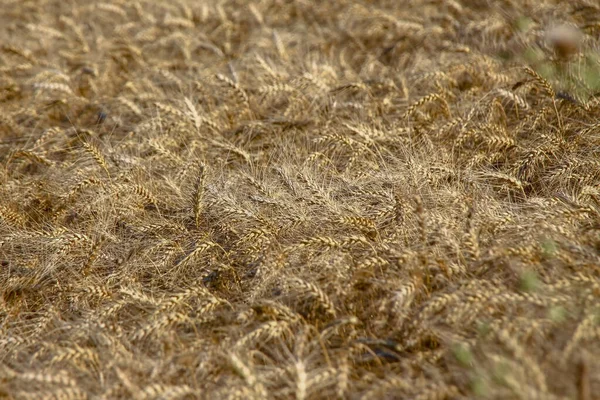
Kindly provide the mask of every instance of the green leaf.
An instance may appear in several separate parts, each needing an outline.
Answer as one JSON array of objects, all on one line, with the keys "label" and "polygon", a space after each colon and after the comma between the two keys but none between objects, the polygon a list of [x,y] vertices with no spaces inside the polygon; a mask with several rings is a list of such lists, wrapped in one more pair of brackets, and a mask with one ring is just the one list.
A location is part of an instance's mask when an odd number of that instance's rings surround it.
[{"label": "green leaf", "polygon": [[555,241],[551,239],[546,239],[542,241],[541,245],[542,249],[542,253],[545,258],[554,258],[556,255],[558,249]]},{"label": "green leaf", "polygon": [[522,17],[517,18],[515,22],[515,26],[518,31],[523,32],[527,32],[532,26],[534,22],[531,18],[524,16],[520,16]]},{"label": "green leaf", "polygon": [[520,277],[520,289],[524,292],[534,292],[539,289],[541,283],[536,272],[531,270],[527,270],[522,273]]},{"label": "green leaf", "polygon": [[461,343],[459,343],[453,346],[452,351],[454,356],[460,364],[464,367],[471,367],[474,361],[474,357],[469,347]]},{"label": "green leaf", "polygon": [[552,306],[548,311],[548,318],[554,322],[560,323],[565,321],[567,317],[567,312],[565,308],[561,306]]}]

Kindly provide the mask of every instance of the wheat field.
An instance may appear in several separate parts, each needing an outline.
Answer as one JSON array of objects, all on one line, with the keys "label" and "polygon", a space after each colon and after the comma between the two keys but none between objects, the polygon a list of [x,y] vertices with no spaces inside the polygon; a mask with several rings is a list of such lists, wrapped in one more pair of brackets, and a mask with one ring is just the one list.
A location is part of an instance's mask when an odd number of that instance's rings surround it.
[{"label": "wheat field", "polygon": [[275,0],[163,1],[1,0],[0,28],[0,398],[15,399],[567,399],[600,400],[600,7],[596,1],[440,0]]}]

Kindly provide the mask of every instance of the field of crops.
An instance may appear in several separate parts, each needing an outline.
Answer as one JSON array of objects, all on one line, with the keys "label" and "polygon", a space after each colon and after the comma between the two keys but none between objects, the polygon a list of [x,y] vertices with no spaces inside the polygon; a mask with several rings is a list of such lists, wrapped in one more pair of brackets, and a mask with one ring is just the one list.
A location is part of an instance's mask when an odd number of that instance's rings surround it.
[{"label": "field of crops", "polygon": [[163,1],[1,0],[0,15],[0,398],[17,399],[511,399],[600,399],[600,3],[595,1],[507,0],[275,0]]}]

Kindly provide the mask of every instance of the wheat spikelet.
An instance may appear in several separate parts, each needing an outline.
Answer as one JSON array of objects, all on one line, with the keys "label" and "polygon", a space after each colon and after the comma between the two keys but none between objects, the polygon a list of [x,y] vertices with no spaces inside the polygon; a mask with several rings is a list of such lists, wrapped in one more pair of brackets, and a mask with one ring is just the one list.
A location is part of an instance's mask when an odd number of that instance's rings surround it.
[{"label": "wheat spikelet", "polygon": [[553,98],[557,95],[556,94],[554,90],[548,81],[540,75],[534,70],[530,67],[525,67],[524,70],[527,74],[531,76],[537,84],[541,86],[549,97]]},{"label": "wheat spikelet", "polygon": [[258,92],[264,96],[266,96],[270,97],[275,95],[279,93],[286,93],[295,92],[296,89],[288,84],[280,83],[281,84],[277,84],[265,86],[258,88]]},{"label": "wheat spikelet", "polygon": [[140,117],[142,116],[142,110],[137,106],[135,102],[126,98],[122,96],[121,96],[117,98],[117,101],[122,104],[126,107],[137,116]]},{"label": "wheat spikelet", "polygon": [[94,370],[98,368],[100,363],[98,354],[94,350],[90,348],[84,348],[77,345],[71,348],[62,348],[57,351],[54,351],[55,355],[52,359],[51,364],[55,364],[67,362],[73,362],[78,363],[78,361],[82,360],[90,364]]},{"label": "wheat spikelet", "polygon": [[22,129],[10,115],[7,115],[3,113],[0,113],[0,122],[4,125],[8,127],[14,132],[18,134],[22,134]]},{"label": "wheat spikelet", "polygon": [[252,370],[240,359],[238,355],[234,353],[229,353],[228,358],[230,364],[234,369],[244,380],[248,386],[252,389],[253,393],[256,397],[260,399],[267,398],[267,392],[262,382],[260,382]]},{"label": "wheat spikelet", "polygon": [[83,179],[73,186],[73,187],[64,197],[66,201],[72,201],[78,193],[82,192],[85,188],[96,185],[102,185],[102,181],[94,177],[90,177]]},{"label": "wheat spikelet", "polygon": [[59,71],[53,70],[46,70],[39,73],[29,80],[29,83],[35,83],[51,81],[63,81],[61,82],[67,84],[71,83],[70,77]]},{"label": "wheat spikelet", "polygon": [[404,284],[397,290],[393,294],[392,301],[392,305],[390,310],[392,318],[396,318],[404,313],[405,310],[409,308],[414,298],[414,296],[417,286],[414,282],[409,282],[408,284]]},{"label": "wheat spikelet", "polygon": [[158,305],[159,303],[158,301],[140,291],[133,288],[129,288],[125,287],[120,289],[119,293],[123,294],[138,302],[142,303],[146,303],[150,305]]},{"label": "wheat spikelet", "polygon": [[181,313],[174,312],[170,312],[161,316],[155,321],[148,324],[139,329],[133,334],[132,339],[137,341],[142,340],[154,333],[157,334],[161,334],[163,330],[168,327],[173,325],[185,323],[189,323],[190,321],[189,317]]},{"label": "wheat spikelet", "polygon": [[250,164],[252,159],[251,155],[246,151],[234,145],[229,143],[225,143],[215,140],[211,140],[211,143],[217,147],[221,148],[227,151],[235,154],[239,156],[245,161]]},{"label": "wheat spikelet", "polygon": [[474,213],[473,204],[469,208],[466,218],[466,229],[464,242],[467,248],[467,256],[469,259],[476,260],[480,257],[481,254],[479,242],[479,234],[476,226],[473,221],[474,219]]},{"label": "wheat spikelet", "polygon": [[241,103],[245,105],[248,110],[250,107],[249,102],[249,98],[245,90],[238,84],[225,76],[221,74],[217,74],[215,77],[229,87],[234,90],[239,99]]},{"label": "wheat spikelet", "polygon": [[504,173],[492,171],[487,171],[483,173],[482,172],[482,176],[486,178],[490,178],[495,179],[502,183],[507,185],[512,188],[522,191],[524,187],[523,182],[512,176]]},{"label": "wheat spikelet", "polygon": [[111,299],[113,296],[113,291],[109,288],[105,286],[95,285],[97,286],[91,286],[85,287],[80,289],[82,293],[84,293],[88,296],[94,296],[103,299]]},{"label": "wheat spikelet", "polygon": [[126,17],[127,14],[125,10],[124,10],[120,7],[116,5],[108,3],[100,3],[95,5],[95,8],[98,10],[104,11],[115,14],[122,17]]},{"label": "wheat spikelet", "polygon": [[197,391],[186,385],[181,385],[177,386],[160,384],[161,383],[156,383],[143,388],[140,394],[142,399],[153,399],[158,398],[165,399],[176,399],[184,397],[191,395],[198,395]]},{"label": "wheat spikelet", "polygon": [[100,253],[100,249],[106,238],[103,237],[93,242],[91,247],[90,254],[87,260],[83,265],[82,272],[83,270],[84,275],[88,275],[94,263],[97,259]]},{"label": "wheat spikelet", "polygon": [[22,158],[20,157],[26,158],[35,162],[39,164],[48,166],[52,166],[55,164],[54,163],[43,156],[35,153],[36,152],[25,150],[18,150],[12,154],[12,158]]},{"label": "wheat spikelet", "polygon": [[4,377],[12,380],[13,379],[26,382],[34,382],[49,385],[60,385],[70,387],[76,387],[76,381],[72,378],[64,371],[58,371],[58,373],[43,373],[27,372],[19,373],[5,366],[0,372]]},{"label": "wheat spikelet", "polygon": [[68,27],[75,35],[76,40],[82,47],[83,54],[89,52],[89,46],[81,29],[75,22],[73,19],[65,15],[61,15],[59,18],[60,22]]},{"label": "wheat spikelet", "polygon": [[194,105],[190,99],[186,97],[184,97],[184,103],[189,113],[190,118],[194,125],[197,131],[199,131],[201,124],[202,121],[199,114]]},{"label": "wheat spikelet", "polygon": [[350,368],[348,358],[350,358],[346,355],[343,355],[339,363],[337,370],[338,372],[336,382],[336,396],[341,399],[346,398],[346,394],[348,390],[349,386],[349,378]]},{"label": "wheat spikelet", "polygon": [[243,174],[244,178],[254,187],[262,194],[266,196],[272,196],[272,194],[270,190],[267,186],[250,175],[246,174]]},{"label": "wheat spikelet", "polygon": [[289,56],[287,52],[284,44],[276,30],[272,30],[272,36],[275,47],[280,58],[284,60],[288,60]]},{"label": "wheat spikelet", "polygon": [[205,189],[206,179],[206,166],[201,162],[198,166],[198,172],[195,184],[194,183],[193,199],[192,199],[194,218],[197,229],[200,227],[201,220],[203,207],[203,201]]},{"label": "wheat spikelet", "polygon": [[[364,236],[360,235],[354,235],[350,236],[344,237],[341,243],[341,247],[346,249],[351,248],[349,249],[356,248],[361,245],[364,246],[369,246],[370,244],[369,242]],[[372,234],[370,238],[374,238]]]},{"label": "wheat spikelet", "polygon": [[427,240],[427,223],[422,201],[421,197],[417,196],[414,198],[415,206],[415,214],[417,215],[418,221],[419,232],[420,238],[422,243],[425,244]]},{"label": "wheat spikelet", "polygon": [[460,294],[456,293],[451,294],[443,294],[436,297],[431,300],[424,306],[419,315],[419,319],[415,321],[414,326],[419,326],[420,325],[436,312],[444,308],[450,303],[454,302],[460,298]]},{"label": "wheat spikelet", "polygon": [[431,103],[435,101],[443,102],[445,110],[448,106],[447,103],[441,101],[443,100],[439,95],[434,93],[435,94],[430,94],[421,98],[417,101],[409,106],[405,112],[402,118],[406,118],[412,115],[416,111],[423,106]]},{"label": "wheat spikelet", "polygon": [[413,386],[408,382],[399,377],[393,376],[395,377],[389,377],[379,382],[376,387],[368,391],[361,396],[361,399],[366,400],[377,399],[389,390],[394,389],[395,391],[399,390],[408,391]]},{"label": "wheat spikelet", "polygon": [[353,149],[354,142],[355,143],[353,139],[344,135],[333,133],[322,136],[314,141],[320,144],[328,144],[328,149],[335,149],[339,145],[346,146]]},{"label": "wheat spikelet", "polygon": [[253,305],[252,311],[260,310],[260,313],[263,314],[271,315],[278,320],[284,321],[289,323],[293,323],[298,322],[301,318],[301,316],[283,304],[274,301],[270,301],[262,301],[254,306]]},{"label": "wheat spikelet", "polygon": [[166,26],[182,28],[186,28],[190,29],[194,28],[194,23],[188,19],[185,18],[175,17],[169,14],[168,13],[162,23]]},{"label": "wheat spikelet", "polygon": [[26,224],[26,219],[19,213],[3,205],[0,205],[0,217],[6,222],[16,227],[23,228]]},{"label": "wheat spikelet", "polygon": [[527,370],[534,380],[539,390],[543,393],[547,393],[548,389],[545,377],[537,363],[529,357],[522,347],[518,344],[510,334],[504,330],[497,330],[496,333],[501,342],[509,349],[518,360],[527,366]]},{"label": "wheat spikelet", "polygon": [[167,70],[158,68],[160,69],[157,69],[157,73],[167,81],[171,83],[177,87],[178,89],[183,87],[183,82],[175,75],[171,72]]},{"label": "wheat spikelet", "polygon": [[161,301],[160,310],[166,310],[177,306],[185,302],[188,298],[193,297],[207,297],[211,298],[213,297],[208,290],[204,288],[199,286],[200,287],[193,287]]},{"label": "wheat spikelet", "polygon": [[55,92],[65,94],[69,96],[73,96],[74,95],[73,91],[70,86],[64,83],[41,82],[43,83],[34,83],[33,88],[41,92]]},{"label": "wheat spikelet", "polygon": [[518,95],[514,93],[504,89],[496,89],[497,94],[503,98],[511,103],[516,108],[517,114],[519,111],[519,109],[525,110],[529,110],[529,105],[525,99]]},{"label": "wheat spikelet", "polygon": [[37,64],[37,60],[29,49],[17,47],[5,44],[1,48],[1,49],[3,53],[12,54],[19,56],[28,61],[32,64]]},{"label": "wheat spikelet", "polygon": [[125,301],[119,300],[106,307],[93,315],[99,320],[104,320],[109,318],[115,315],[120,311],[129,305],[129,303]]},{"label": "wheat spikelet", "polygon": [[197,244],[192,251],[191,251],[175,265],[178,267],[183,267],[195,261],[204,253],[210,249],[219,246],[215,243],[208,240]]},{"label": "wheat spikelet", "polygon": [[184,116],[183,112],[180,111],[169,105],[158,102],[155,102],[154,105],[158,110],[166,114],[167,115],[171,115],[175,116],[179,118],[183,118]]},{"label": "wheat spikelet", "polygon": [[375,268],[381,267],[389,265],[390,261],[382,257],[374,256],[362,260],[357,266],[357,269],[367,269],[371,270]]},{"label": "wheat spikelet", "polygon": [[57,256],[61,257],[66,255],[73,247],[87,247],[93,242],[87,235],[79,233],[74,232],[72,233],[68,233],[59,237],[57,241],[60,245],[60,246],[57,252]]},{"label": "wheat spikelet", "polygon": [[295,396],[296,400],[302,400],[306,399],[308,390],[307,389],[308,384],[307,382],[308,378],[305,365],[303,361],[298,361],[294,364],[296,379],[296,385]]},{"label": "wheat spikelet", "polygon": [[82,141],[82,145],[84,149],[96,162],[106,173],[110,179],[110,174],[108,169],[108,165],[104,156],[98,147],[94,144]]},{"label": "wheat spikelet", "polygon": [[427,389],[423,392],[417,395],[414,399],[423,400],[440,400],[450,398],[459,394],[458,388],[454,386],[439,385],[439,386]]},{"label": "wheat spikelet", "polygon": [[271,321],[266,323],[265,323],[256,329],[240,339],[235,343],[235,348],[241,348],[260,339],[267,341],[273,338],[279,337],[288,331],[289,327],[289,323],[286,321]]},{"label": "wheat spikelet", "polygon": [[27,340],[23,338],[19,337],[6,337],[1,339],[0,340],[0,348],[4,351],[10,352],[11,351],[11,347],[13,348],[18,347],[27,343]]},{"label": "wheat spikelet", "polygon": [[304,295],[308,295],[311,299],[315,300],[324,311],[328,314],[334,317],[336,316],[336,311],[335,306],[325,292],[324,292],[316,285],[298,278],[292,279],[292,283],[300,289]]},{"label": "wheat spikelet", "polygon": [[562,362],[566,363],[566,362],[571,356],[574,351],[575,347],[579,342],[583,340],[590,339],[596,336],[593,328],[597,323],[598,317],[593,314],[589,314],[579,323],[574,333],[562,352]]},{"label": "wheat spikelet", "polygon": [[353,330],[357,326],[360,324],[360,320],[355,316],[340,318],[326,325],[326,327],[320,332],[320,336],[322,340],[329,340],[333,336],[340,333],[340,330],[345,329]]},{"label": "wheat spikelet", "polygon": [[90,397],[87,392],[81,389],[77,388],[62,388],[58,389],[38,392],[33,393],[31,392],[22,391],[17,393],[18,398],[30,400],[42,400],[40,399],[49,400],[86,400]]},{"label": "wheat spikelet", "polygon": [[175,164],[182,164],[182,162],[181,158],[166,148],[164,146],[159,140],[153,138],[149,142],[150,146],[158,153],[174,163]]},{"label": "wheat spikelet", "polygon": [[47,129],[46,129],[35,142],[33,146],[35,148],[41,147],[42,146],[49,140],[54,137],[61,134],[64,134],[64,131],[59,127],[52,127]]},{"label": "wheat spikelet", "polygon": [[300,244],[295,245],[291,246],[285,250],[285,254],[291,252],[292,250],[296,250],[313,247],[322,247],[331,249],[335,249],[341,247],[342,243],[330,237],[315,237],[311,238],[302,240]]},{"label": "wheat spikelet", "polygon": [[364,232],[369,236],[376,237],[377,235],[377,231],[376,226],[374,221],[368,218],[362,217],[348,217],[344,216],[340,218],[340,222],[347,225],[352,227],[356,227],[360,230]]},{"label": "wheat spikelet", "polygon": [[248,243],[252,241],[261,243],[269,240],[268,238],[272,236],[272,232],[268,229],[264,228],[259,228],[255,229],[250,229],[246,235],[239,240],[238,244]]}]

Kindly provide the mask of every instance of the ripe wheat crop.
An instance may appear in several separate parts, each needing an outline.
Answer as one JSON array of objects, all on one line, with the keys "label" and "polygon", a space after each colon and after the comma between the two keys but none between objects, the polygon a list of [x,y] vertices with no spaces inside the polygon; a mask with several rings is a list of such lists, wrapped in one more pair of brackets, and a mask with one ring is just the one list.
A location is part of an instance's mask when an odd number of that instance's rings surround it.
[{"label": "ripe wheat crop", "polygon": [[593,400],[600,391],[600,6],[593,1],[361,0],[85,1],[3,0],[0,9],[0,397],[12,399],[566,399]]}]

